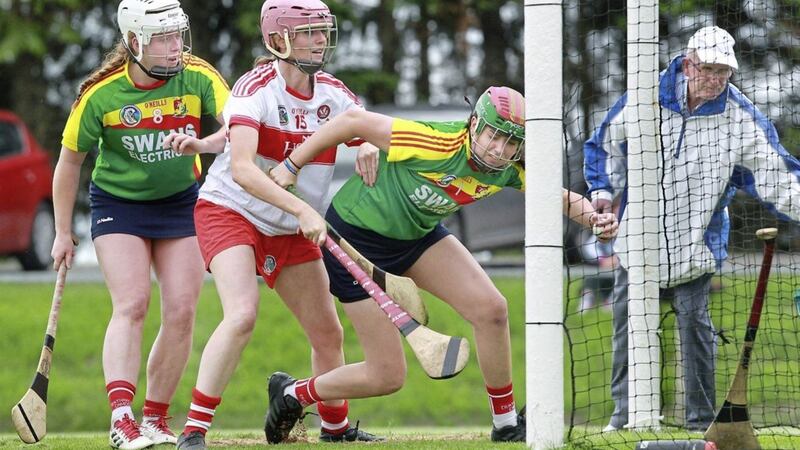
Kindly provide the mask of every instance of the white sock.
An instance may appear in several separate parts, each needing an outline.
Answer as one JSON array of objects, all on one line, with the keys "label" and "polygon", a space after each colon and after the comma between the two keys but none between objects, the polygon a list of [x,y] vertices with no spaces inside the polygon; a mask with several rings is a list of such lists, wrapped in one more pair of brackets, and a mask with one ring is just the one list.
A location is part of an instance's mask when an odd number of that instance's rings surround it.
[{"label": "white sock", "polygon": [[297,395],[296,394],[296,390],[295,385],[296,387],[296,382],[287,386],[284,390],[284,396],[288,395],[296,399],[298,399]]},{"label": "white sock", "polygon": [[133,413],[132,409],[130,405],[126,405],[114,409],[111,414],[111,421],[112,427],[116,421],[120,419],[125,415],[127,415],[131,418],[135,420],[135,417]]},{"label": "white sock", "polygon": [[494,427],[498,429],[508,426],[517,426],[517,413],[515,409],[506,413],[500,414],[493,414],[492,417]]}]

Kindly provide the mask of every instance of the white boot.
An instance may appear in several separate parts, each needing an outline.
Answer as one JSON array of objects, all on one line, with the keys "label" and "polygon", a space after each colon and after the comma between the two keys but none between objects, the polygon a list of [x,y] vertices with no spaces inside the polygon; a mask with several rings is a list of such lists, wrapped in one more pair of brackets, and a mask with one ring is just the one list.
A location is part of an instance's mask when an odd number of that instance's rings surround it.
[{"label": "white boot", "polygon": [[115,421],[110,430],[109,444],[112,448],[116,448],[124,450],[136,450],[146,448],[152,446],[153,442],[148,438],[142,435],[138,423],[128,415],[126,413],[122,418]]},{"label": "white boot", "polygon": [[140,429],[142,434],[150,439],[155,445],[166,444],[177,444],[177,439],[174,433],[170,429],[167,423],[167,418],[162,416],[145,416],[141,424]]}]

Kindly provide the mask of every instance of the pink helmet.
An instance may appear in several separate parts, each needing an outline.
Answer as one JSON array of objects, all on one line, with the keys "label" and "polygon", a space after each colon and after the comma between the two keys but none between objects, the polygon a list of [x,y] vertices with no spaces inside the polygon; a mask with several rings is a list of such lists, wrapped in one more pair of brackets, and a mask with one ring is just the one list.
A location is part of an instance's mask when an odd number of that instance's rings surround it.
[{"label": "pink helmet", "polygon": [[[319,0],[267,0],[262,4],[261,15],[261,26],[262,36],[267,49],[277,57],[285,60],[295,65],[305,72],[311,74],[321,69],[331,58],[336,47],[337,35],[337,28],[336,17],[330,13],[329,7]],[[295,58],[289,59],[293,46],[292,42],[297,32],[309,32],[319,30],[326,32],[328,36],[327,44],[324,49],[322,62],[304,61]],[[275,33],[282,37],[286,42],[286,49],[282,52],[272,47],[269,37]]]}]

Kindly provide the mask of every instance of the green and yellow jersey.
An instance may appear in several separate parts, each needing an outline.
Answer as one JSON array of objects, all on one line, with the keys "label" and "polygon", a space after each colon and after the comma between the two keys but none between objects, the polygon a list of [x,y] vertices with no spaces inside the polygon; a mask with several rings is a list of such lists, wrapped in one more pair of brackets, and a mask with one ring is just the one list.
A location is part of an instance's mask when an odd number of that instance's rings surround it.
[{"label": "green and yellow jersey", "polygon": [[371,230],[389,238],[405,240],[419,239],[429,232],[440,222],[463,206],[496,193],[506,186],[524,190],[524,170],[517,163],[498,173],[481,173],[470,160],[470,141],[466,122],[417,122],[394,118],[390,147],[386,153],[381,152],[377,181],[374,187],[367,187],[358,175],[352,176],[334,197],[332,205],[343,220],[351,225]]},{"label": "green and yellow jersey", "polygon": [[91,178],[97,186],[115,196],[138,201],[161,199],[186,189],[195,182],[200,172],[200,159],[195,156],[182,156],[162,145],[164,140],[173,130],[200,138],[200,119],[202,115],[219,116],[229,95],[229,89],[223,78],[210,64],[195,56],[186,56],[184,70],[174,77],[147,87],[136,86],[129,75],[129,63],[108,74],[85,90],[74,104],[62,136],[62,146],[74,151],[87,152],[99,146],[99,153]]}]

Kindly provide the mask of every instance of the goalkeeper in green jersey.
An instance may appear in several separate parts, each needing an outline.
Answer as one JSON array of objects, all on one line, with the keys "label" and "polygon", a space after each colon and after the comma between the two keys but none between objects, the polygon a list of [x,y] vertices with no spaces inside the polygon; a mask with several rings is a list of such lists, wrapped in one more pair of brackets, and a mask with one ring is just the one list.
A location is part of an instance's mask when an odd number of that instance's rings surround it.
[{"label": "goalkeeper in green jersey", "polygon": [[[367,186],[360,176],[351,178],[335,196],[325,218],[354,248],[384,271],[411,277],[418,286],[446,302],[473,326],[478,358],[491,408],[493,427],[490,438],[494,441],[525,441],[526,426],[524,412],[517,413],[512,390],[510,337],[507,302],[466,248],[441,225],[442,220],[463,206],[492,195],[507,187],[525,190],[525,173],[521,159],[524,151],[524,97],[509,87],[490,87],[480,97],[467,122],[415,122],[363,111],[347,111],[324,126],[290,155],[294,165],[301,167],[322,150],[359,136],[382,150],[375,186]],[[365,362],[341,367],[320,376],[298,381],[287,380],[285,394],[297,399],[298,408],[330,398],[354,398],[389,394],[400,389],[406,377],[406,365],[400,335],[374,301],[365,301],[369,296],[325,249],[323,253],[331,284],[331,291],[342,303],[364,348]],[[595,215],[587,199],[564,190],[563,202],[570,217],[594,228],[599,237],[609,239],[616,233],[616,220],[613,215]],[[283,187],[294,184],[297,177],[280,165],[271,171],[272,178]],[[319,229],[324,240],[325,222],[319,217]]]}]

